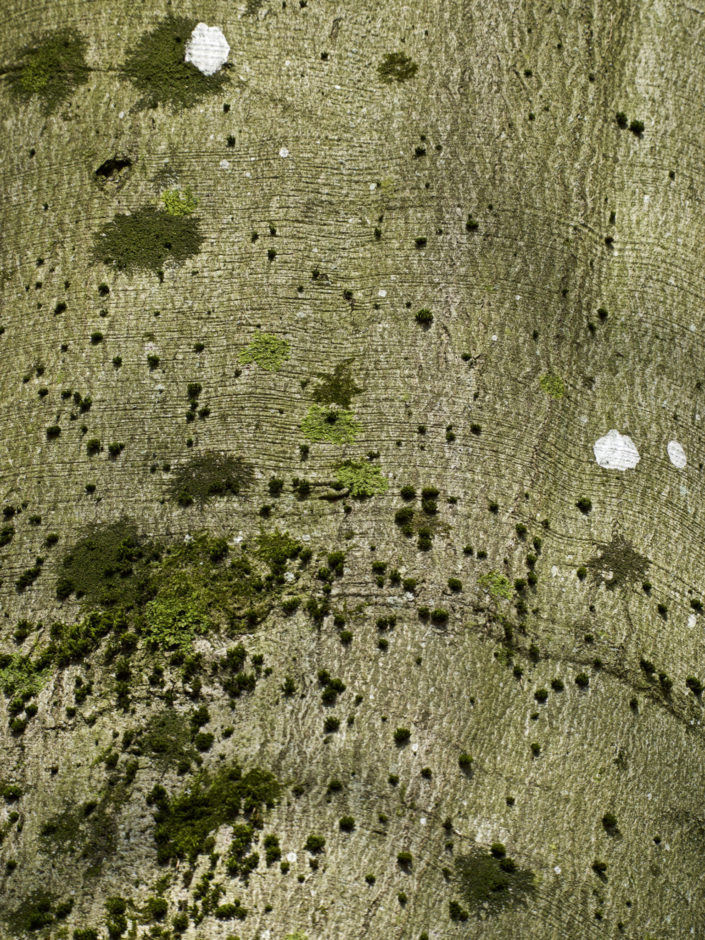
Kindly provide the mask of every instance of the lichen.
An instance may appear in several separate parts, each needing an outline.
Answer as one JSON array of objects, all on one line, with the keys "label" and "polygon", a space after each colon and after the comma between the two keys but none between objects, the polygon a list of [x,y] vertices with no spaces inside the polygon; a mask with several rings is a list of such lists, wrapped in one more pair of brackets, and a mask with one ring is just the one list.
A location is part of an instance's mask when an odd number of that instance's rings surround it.
[{"label": "lichen", "polygon": [[351,496],[358,498],[366,498],[386,492],[388,485],[388,481],[379,467],[366,460],[355,461],[349,460],[340,465],[336,471],[336,481],[348,489]]},{"label": "lichen", "polygon": [[246,348],[239,353],[238,360],[241,364],[248,364],[255,363],[261,368],[270,372],[279,370],[290,357],[290,347],[288,342],[272,334],[259,333]]},{"label": "lichen", "polygon": [[546,373],[540,377],[539,382],[540,387],[546,394],[555,399],[559,399],[563,397],[565,393],[565,389],[563,381],[561,377],[552,373]]},{"label": "lichen", "polygon": [[186,45],[197,23],[196,18],[168,16],[151,31],[143,35],[129,56],[123,70],[127,77],[144,96],[141,103],[145,106],[155,107],[159,104],[175,107],[190,107],[207,95],[217,92],[229,79],[224,70],[209,76],[202,73],[191,63],[185,61]]},{"label": "lichen", "polygon": [[197,207],[198,201],[194,196],[189,187],[184,189],[176,189],[166,190],[161,193],[161,200],[168,214],[172,216],[183,216],[192,214]]},{"label": "lichen", "polygon": [[478,579],[478,585],[482,588],[489,592],[494,599],[504,598],[511,599],[512,595],[512,587],[508,578],[499,572],[493,570],[482,575]]},{"label": "lichen", "polygon": [[362,429],[352,412],[342,409],[312,405],[301,424],[301,431],[307,439],[314,442],[327,442],[340,444],[353,442]]},{"label": "lichen", "polygon": [[54,110],[72,94],[75,89],[87,81],[88,73],[85,57],[87,42],[75,29],[63,28],[46,34],[21,50],[19,64],[7,74],[12,94],[19,100],[26,100],[36,95],[41,98],[43,110],[48,113]]}]

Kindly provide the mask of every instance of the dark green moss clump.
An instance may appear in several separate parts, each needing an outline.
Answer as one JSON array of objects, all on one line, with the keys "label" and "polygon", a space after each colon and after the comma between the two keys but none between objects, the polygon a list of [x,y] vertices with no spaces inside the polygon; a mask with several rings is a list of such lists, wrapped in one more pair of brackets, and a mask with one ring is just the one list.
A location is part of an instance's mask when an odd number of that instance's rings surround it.
[{"label": "dark green moss clump", "polygon": [[227,73],[223,71],[211,76],[204,75],[191,63],[185,61],[186,45],[197,22],[196,18],[168,16],[152,30],[143,36],[131,53],[124,67],[127,78],[144,94],[141,104],[150,108],[162,104],[177,108],[190,107],[207,95],[217,92],[228,80]]},{"label": "dark green moss clump", "polygon": [[200,232],[198,219],[190,214],[175,215],[152,206],[147,206],[129,214],[120,213],[94,238],[93,255],[96,260],[125,271],[144,270],[159,273],[169,259],[179,265],[198,253],[204,239]]},{"label": "dark green moss clump", "polygon": [[199,854],[211,850],[213,842],[211,836],[221,825],[232,822],[241,814],[250,819],[259,819],[267,808],[273,806],[280,798],[280,784],[272,773],[255,767],[244,774],[238,764],[221,770],[211,777],[203,773],[188,790],[170,798],[162,786],[155,786],[148,798],[148,803],[155,806],[155,836],[158,860],[162,865],[177,859],[187,859],[193,862]]},{"label": "dark green moss clump", "polygon": [[59,599],[65,599],[73,593],[91,602],[106,606],[118,604],[128,607],[136,603],[146,590],[146,570],[150,561],[158,557],[159,553],[155,546],[140,538],[134,525],[125,521],[119,521],[97,529],[77,542],[64,557],[61,566],[61,573],[57,581],[56,594]]},{"label": "dark green moss clump", "polygon": [[42,100],[42,108],[47,114],[54,110],[73,93],[76,88],[86,82],[89,71],[85,61],[86,41],[77,31],[67,28],[49,33],[27,46],[21,51],[19,64],[8,73],[8,81],[13,96],[20,100],[26,100],[36,95]]},{"label": "dark green moss clump", "polygon": [[182,506],[189,506],[195,502],[203,504],[214,496],[239,495],[252,483],[254,476],[251,467],[241,458],[216,452],[206,452],[193,458],[176,470],[173,477],[170,489],[171,496]]},{"label": "dark green moss clump", "polygon": [[400,82],[406,81],[414,77],[418,70],[417,64],[412,61],[410,57],[400,52],[394,52],[386,55],[379,65],[377,69],[378,74],[382,81],[389,84],[395,81]]},{"label": "dark green moss clump", "polygon": [[474,913],[486,912],[492,914],[519,903],[535,891],[533,871],[518,868],[515,862],[502,851],[488,852],[478,851],[471,854],[459,856],[455,864],[455,880],[457,888],[463,900]]}]

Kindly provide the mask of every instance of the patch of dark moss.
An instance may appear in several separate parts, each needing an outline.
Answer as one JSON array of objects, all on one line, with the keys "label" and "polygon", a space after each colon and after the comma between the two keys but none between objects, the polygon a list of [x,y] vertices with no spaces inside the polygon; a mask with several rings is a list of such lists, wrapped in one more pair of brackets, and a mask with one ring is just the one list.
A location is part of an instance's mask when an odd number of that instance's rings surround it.
[{"label": "patch of dark moss", "polygon": [[96,529],[81,539],[67,552],[62,561],[56,587],[57,598],[64,599],[74,593],[90,602],[107,607],[119,604],[124,607],[131,607],[144,597],[147,590],[147,568],[150,562],[159,557],[159,551],[153,544],[140,537],[135,526],[123,520]]},{"label": "patch of dark moss", "polygon": [[118,784],[114,789],[103,794],[100,800],[81,806],[71,805],[45,821],[40,830],[41,848],[47,854],[71,855],[84,874],[90,876],[98,876],[105,860],[112,856],[116,850],[118,842],[118,830],[119,808],[127,796],[124,785]]},{"label": "patch of dark moss", "polygon": [[47,114],[56,109],[72,94],[75,89],[87,81],[89,71],[85,58],[87,42],[75,29],[66,28],[47,33],[21,50],[18,64],[8,72],[8,81],[11,92],[16,99],[25,101],[37,95],[41,100],[43,109]]},{"label": "patch of dark moss", "polygon": [[56,900],[54,896],[45,891],[35,891],[16,908],[6,915],[8,927],[13,931],[11,936],[16,937],[34,933],[55,923],[56,919]]},{"label": "patch of dark moss", "polygon": [[217,452],[208,452],[194,457],[177,469],[173,474],[169,494],[182,506],[188,506],[195,502],[201,504],[216,496],[239,495],[250,486],[254,478],[252,468],[242,458]]},{"label": "patch of dark moss", "polygon": [[645,579],[646,572],[650,563],[649,559],[637,552],[631,543],[619,534],[613,538],[610,543],[603,543],[598,546],[598,554],[590,560],[587,564],[594,578],[611,589],[633,583],[641,584]]},{"label": "patch of dark moss", "polygon": [[132,213],[120,213],[100,232],[94,236],[93,255],[95,260],[114,267],[119,270],[132,271],[144,270],[156,273],[161,272],[168,260],[180,265],[198,253],[204,240],[200,230],[198,219],[192,214],[175,215],[153,206],[145,206]]},{"label": "patch of dark moss", "polygon": [[478,850],[470,854],[459,856],[455,863],[455,886],[462,899],[474,914],[494,914],[527,900],[535,892],[535,879],[532,870],[518,868],[512,859],[503,854]]},{"label": "patch of dark moss", "polygon": [[412,61],[412,59],[402,52],[388,53],[378,66],[377,70],[378,74],[382,81],[388,84],[395,82],[404,82],[414,77],[418,70],[417,64]]},{"label": "patch of dark moss", "polygon": [[191,733],[189,724],[185,716],[170,709],[166,709],[151,716],[143,730],[135,740],[139,751],[158,763],[171,766],[190,761],[195,757],[195,751],[191,744]]},{"label": "patch of dark moss", "polygon": [[162,786],[155,786],[148,797],[148,803],[156,807],[154,836],[157,847],[158,860],[162,865],[178,859],[188,859],[192,864],[198,855],[212,850],[214,832],[222,825],[232,822],[241,814],[249,820],[260,821],[267,808],[274,806],[280,796],[281,789],[277,778],[270,772],[255,767],[244,773],[238,764],[220,770],[211,777],[205,772],[198,777],[190,788],[170,798]]},{"label": "patch of dark moss", "polygon": [[206,96],[218,92],[228,80],[227,72],[223,70],[211,76],[204,75],[191,63],[185,61],[186,45],[198,21],[194,18],[168,16],[152,30],[143,35],[128,57],[123,70],[127,77],[143,95],[140,104],[145,107],[155,107],[160,104],[178,108],[190,107]]},{"label": "patch of dark moss", "polygon": [[357,386],[351,372],[350,365],[353,360],[349,359],[338,364],[332,373],[320,373],[318,377],[322,380],[313,391],[313,397],[315,401],[324,404],[336,404],[343,408],[349,408],[353,397],[365,390]]}]

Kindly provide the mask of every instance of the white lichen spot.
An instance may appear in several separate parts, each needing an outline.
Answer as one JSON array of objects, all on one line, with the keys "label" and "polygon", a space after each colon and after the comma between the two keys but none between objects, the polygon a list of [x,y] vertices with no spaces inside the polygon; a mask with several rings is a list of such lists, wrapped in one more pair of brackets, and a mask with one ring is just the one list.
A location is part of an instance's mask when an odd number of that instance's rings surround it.
[{"label": "white lichen spot", "polygon": [[384,289],[380,289],[378,292],[378,296],[383,298],[387,296],[387,291]]},{"label": "white lichen spot", "polygon": [[287,854],[287,861],[293,864],[297,861],[297,853],[292,851]]},{"label": "white lichen spot", "polygon": [[593,447],[595,458],[598,464],[605,469],[625,470],[635,468],[640,459],[638,450],[629,436],[620,434],[616,429],[611,429],[606,435],[596,441]]},{"label": "white lichen spot", "polygon": [[696,615],[691,613],[688,618],[687,625],[690,629],[692,629],[696,626],[697,620]]},{"label": "white lichen spot", "polygon": [[554,867],[554,871],[556,875],[561,874],[561,867],[557,865],[555,866]]},{"label": "white lichen spot", "polygon": [[286,147],[282,147],[279,152],[279,156],[283,158],[285,158],[289,156],[289,151]]},{"label": "white lichen spot", "polygon": [[185,61],[192,64],[205,75],[210,76],[218,72],[227,61],[230,50],[229,45],[222,31],[217,27],[210,27],[201,22],[196,25],[186,46],[185,53]]},{"label": "white lichen spot", "polygon": [[222,159],[219,165],[221,169],[227,169],[231,166],[230,165],[229,161],[226,159]]},{"label": "white lichen spot", "polygon": [[687,461],[685,452],[681,444],[675,440],[671,440],[667,446],[667,452],[671,463],[676,467],[680,469],[685,468]]},{"label": "white lichen spot", "polygon": [[421,817],[420,820],[420,824],[421,826],[425,826],[427,823],[427,818],[425,817]]}]

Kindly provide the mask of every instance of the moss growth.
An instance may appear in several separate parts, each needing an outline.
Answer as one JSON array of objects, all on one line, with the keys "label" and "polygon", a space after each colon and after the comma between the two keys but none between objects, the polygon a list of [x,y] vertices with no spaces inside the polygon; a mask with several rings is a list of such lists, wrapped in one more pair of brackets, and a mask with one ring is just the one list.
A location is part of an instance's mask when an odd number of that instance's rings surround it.
[{"label": "moss growth", "polygon": [[357,461],[350,460],[343,463],[337,468],[335,476],[337,482],[348,489],[351,496],[358,498],[366,498],[386,492],[388,485],[388,480],[382,473],[379,467],[365,460]]},{"label": "moss growth", "polygon": [[255,363],[265,370],[270,372],[279,370],[290,357],[290,348],[288,342],[272,334],[260,333],[253,340],[238,356],[238,361],[242,364],[248,364]]},{"label": "moss growth", "polygon": [[320,373],[318,377],[322,380],[313,391],[314,401],[323,404],[335,404],[343,408],[349,408],[353,397],[364,390],[356,385],[350,367],[353,360],[349,359],[338,364],[332,373]]},{"label": "moss growth", "polygon": [[192,214],[197,207],[198,202],[189,188],[184,189],[173,189],[162,192],[161,197],[161,201],[168,214],[172,216],[183,216]]},{"label": "moss growth", "polygon": [[565,389],[563,381],[560,376],[550,373],[546,373],[540,377],[539,382],[540,387],[546,394],[555,399],[561,399],[565,393]]},{"label": "moss growth", "polygon": [[129,79],[144,96],[141,102],[142,106],[155,107],[160,104],[177,108],[190,107],[207,95],[218,92],[228,80],[227,72],[221,71],[211,76],[204,75],[191,63],[185,61],[186,45],[197,22],[196,18],[168,16],[151,31],[143,35],[129,56],[123,71]]},{"label": "moss growth", "polygon": [[159,551],[154,545],[140,538],[134,525],[123,520],[99,528],[78,541],[63,558],[56,588],[57,598],[64,599],[73,593],[93,603],[108,606],[119,604],[127,608],[136,603],[146,590],[146,570],[149,562],[159,556]]},{"label": "moss growth", "polygon": [[8,80],[12,94],[19,100],[26,100],[36,95],[41,98],[43,110],[48,113],[56,109],[72,94],[75,89],[87,81],[88,73],[85,57],[87,42],[75,29],[65,28],[48,33],[21,50],[19,64],[8,73]]},{"label": "moss growth", "polygon": [[142,618],[142,632],[149,646],[165,650],[174,649],[189,650],[197,636],[205,634],[214,629],[201,593],[190,589],[192,585],[175,582],[171,585],[175,592],[162,591],[161,595],[146,604]]},{"label": "moss growth", "polygon": [[144,270],[159,273],[169,259],[180,265],[198,252],[204,240],[201,234],[198,221],[192,214],[173,214],[148,205],[130,214],[118,213],[106,227],[95,235],[93,249],[94,259],[124,271]]},{"label": "moss growth", "polygon": [[316,442],[327,442],[340,444],[353,442],[362,429],[351,411],[334,408],[326,408],[320,405],[312,405],[301,424],[302,433],[308,440]]},{"label": "moss growth", "polygon": [[242,458],[217,452],[210,451],[194,457],[175,471],[171,480],[170,495],[182,506],[188,506],[196,502],[202,505],[215,496],[239,495],[252,483],[254,476],[252,469]]},{"label": "moss growth", "polygon": [[5,654],[0,659],[0,690],[9,698],[25,699],[37,694],[41,689],[48,674],[48,669],[39,667],[29,656],[18,654],[11,655]]},{"label": "moss growth", "polygon": [[159,763],[167,765],[176,765],[184,761],[189,761],[196,755],[190,743],[190,732],[189,725],[185,717],[171,709],[166,709],[151,716],[136,741],[140,751]]},{"label": "moss growth", "polygon": [[418,66],[405,54],[401,52],[396,52],[387,54],[378,66],[377,70],[378,74],[382,81],[388,84],[395,82],[404,82],[414,77],[418,70]]},{"label": "moss growth", "polygon": [[220,770],[212,776],[203,773],[188,790],[170,798],[162,787],[156,786],[149,795],[148,802],[156,806],[154,834],[159,862],[163,864],[178,859],[187,859],[193,863],[199,854],[209,850],[209,836],[223,824],[231,823],[242,813],[247,818],[260,818],[266,807],[271,807],[278,801],[281,789],[277,778],[270,772],[255,767],[243,775],[241,768],[235,765]]},{"label": "moss growth", "polygon": [[511,599],[512,595],[512,587],[510,582],[506,576],[496,571],[491,571],[478,578],[478,585],[489,593],[495,599],[503,598],[507,599]]},{"label": "moss growth", "polygon": [[458,857],[455,864],[455,881],[460,894],[471,910],[477,914],[483,911],[489,914],[495,914],[530,897],[535,891],[534,874],[529,870],[519,869],[512,860],[504,856],[500,857],[480,851]]}]

